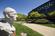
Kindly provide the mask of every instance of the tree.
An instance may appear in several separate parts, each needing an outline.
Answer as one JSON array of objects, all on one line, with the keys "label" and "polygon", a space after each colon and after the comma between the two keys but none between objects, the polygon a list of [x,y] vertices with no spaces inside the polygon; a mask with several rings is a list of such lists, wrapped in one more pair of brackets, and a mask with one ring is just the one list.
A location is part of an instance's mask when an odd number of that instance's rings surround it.
[{"label": "tree", "polygon": [[31,22],[35,22],[35,20],[46,17],[46,15],[41,13],[39,13],[36,11],[32,11],[32,12],[28,14],[28,20],[33,21]]},{"label": "tree", "polygon": [[30,18],[35,18],[40,17],[40,14],[38,12],[34,12],[34,11],[27,16]]},{"label": "tree", "polygon": [[26,19],[26,15],[18,13],[17,16],[17,21],[25,21]]}]

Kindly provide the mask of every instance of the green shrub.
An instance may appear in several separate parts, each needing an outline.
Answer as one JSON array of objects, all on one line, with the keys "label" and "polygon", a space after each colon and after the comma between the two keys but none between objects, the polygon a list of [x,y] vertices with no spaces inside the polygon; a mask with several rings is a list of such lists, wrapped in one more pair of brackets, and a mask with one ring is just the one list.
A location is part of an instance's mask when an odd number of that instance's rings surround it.
[{"label": "green shrub", "polygon": [[39,19],[35,21],[35,23],[39,23],[44,24],[45,23],[49,23],[49,21],[45,19]]},{"label": "green shrub", "polygon": [[52,17],[55,17],[55,11],[51,11],[53,12],[49,12],[48,15]]}]

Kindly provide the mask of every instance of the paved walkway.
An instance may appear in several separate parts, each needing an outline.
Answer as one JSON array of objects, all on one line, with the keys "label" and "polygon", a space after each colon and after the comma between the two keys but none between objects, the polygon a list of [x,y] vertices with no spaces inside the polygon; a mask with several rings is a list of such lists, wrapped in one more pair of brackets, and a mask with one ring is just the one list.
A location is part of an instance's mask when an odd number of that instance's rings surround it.
[{"label": "paved walkway", "polygon": [[47,27],[42,25],[29,23],[26,23],[22,24],[32,29],[33,30],[38,32],[44,35],[45,36],[55,36],[55,28]]}]

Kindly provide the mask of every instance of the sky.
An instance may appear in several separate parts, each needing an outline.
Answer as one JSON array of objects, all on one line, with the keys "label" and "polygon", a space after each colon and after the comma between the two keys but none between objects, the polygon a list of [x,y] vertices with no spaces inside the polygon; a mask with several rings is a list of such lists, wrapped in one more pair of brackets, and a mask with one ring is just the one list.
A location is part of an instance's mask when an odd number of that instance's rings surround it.
[{"label": "sky", "polygon": [[0,0],[0,17],[4,17],[3,14],[3,12],[6,7],[10,7],[15,9],[17,12],[17,13],[21,13],[27,15],[28,15],[29,12],[33,9],[43,4],[48,1],[50,0]]}]

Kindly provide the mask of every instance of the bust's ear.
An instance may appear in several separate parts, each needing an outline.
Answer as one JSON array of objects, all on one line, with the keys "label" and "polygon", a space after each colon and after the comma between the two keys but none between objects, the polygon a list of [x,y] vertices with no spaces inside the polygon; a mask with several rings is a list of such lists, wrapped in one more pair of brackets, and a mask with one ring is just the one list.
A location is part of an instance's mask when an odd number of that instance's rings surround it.
[{"label": "bust's ear", "polygon": [[3,13],[5,17],[6,18],[10,18],[7,13],[3,12]]},{"label": "bust's ear", "polygon": [[8,18],[10,18],[7,13],[6,16]]}]

